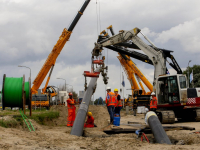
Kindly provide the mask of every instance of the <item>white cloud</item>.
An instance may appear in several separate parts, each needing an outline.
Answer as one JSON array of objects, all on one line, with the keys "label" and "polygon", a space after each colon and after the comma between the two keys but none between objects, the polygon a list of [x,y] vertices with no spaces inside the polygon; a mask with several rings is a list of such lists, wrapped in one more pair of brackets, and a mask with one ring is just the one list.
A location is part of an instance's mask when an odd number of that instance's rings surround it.
[{"label": "white cloud", "polygon": [[[198,7],[200,3],[198,0],[188,1],[190,0],[164,0],[160,1],[156,0],[142,0],[138,1],[128,0],[98,0],[98,5],[100,1],[101,30],[97,29],[96,1],[91,1],[74,30],[69,40],[66,44],[58,58],[49,84],[57,86],[64,82],[55,78],[59,77],[66,78],[68,84],[73,85],[75,91],[84,90],[84,82],[83,71],[90,70],[91,52],[97,39],[97,33],[112,24],[116,34],[120,29],[130,30],[136,27],[140,28],[145,35],[157,45],[163,48],[175,50],[174,54],[177,61],[182,68],[185,68],[187,59],[192,59],[192,63],[199,64],[198,58],[200,57],[199,48],[199,17],[200,10]],[[18,68],[17,65],[22,65],[29,66],[32,71],[32,81],[36,76],[44,62],[61,34],[62,30],[70,24],[73,18],[84,1],[76,0],[36,0],[32,1],[22,0],[2,0],[0,3],[0,79],[0,86],[2,83],[2,79],[4,72],[8,76],[18,77],[24,75],[29,76],[29,70],[22,68]],[[120,88],[120,65],[116,57],[117,53],[109,50],[108,55],[108,66],[109,86]],[[150,67],[142,62],[136,61],[139,68],[152,83],[153,77],[153,67]],[[95,95],[96,98],[100,96],[104,97],[105,87],[100,76],[98,80],[97,89]],[[125,76],[126,89],[130,88],[129,82]],[[132,92],[129,90],[125,90],[125,95]],[[107,51],[105,48],[105,55],[107,61]],[[45,85],[46,78],[41,87]],[[97,7],[99,9],[99,4]],[[184,53],[182,51],[183,47]]]},{"label": "white cloud", "polygon": [[200,50],[200,39],[199,35],[200,33],[199,26],[200,22],[200,18],[197,18],[197,19],[185,22],[176,26],[171,28],[171,29],[164,31],[163,30],[155,40],[158,43],[166,43],[170,41],[170,40],[174,40],[179,41],[185,51],[193,52],[199,52]]}]

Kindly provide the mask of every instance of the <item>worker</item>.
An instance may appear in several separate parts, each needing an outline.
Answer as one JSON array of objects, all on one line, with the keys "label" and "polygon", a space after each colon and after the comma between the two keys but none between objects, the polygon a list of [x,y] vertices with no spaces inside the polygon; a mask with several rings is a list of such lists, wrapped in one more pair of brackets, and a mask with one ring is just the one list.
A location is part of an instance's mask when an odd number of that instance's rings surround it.
[{"label": "worker", "polygon": [[115,109],[115,114],[119,114],[120,117],[120,111],[122,107],[121,97],[118,93],[118,89],[116,87],[114,90],[116,102]]},{"label": "worker", "polygon": [[157,100],[156,96],[154,92],[152,92],[151,95],[150,109],[150,111],[154,111],[155,112],[157,108]]},{"label": "worker", "polygon": [[97,126],[94,124],[94,119],[92,115],[92,112],[88,112],[87,115],[88,117],[86,123],[84,125],[85,128],[92,128]]},{"label": "worker", "polygon": [[67,124],[68,127],[72,127],[75,119],[75,111],[76,113],[75,101],[72,97],[72,93],[70,93],[68,94],[69,98],[67,100],[68,113]]},{"label": "worker", "polygon": [[110,117],[110,124],[113,124],[114,117],[115,109],[116,102],[115,95],[112,91],[111,93],[111,88],[109,87],[107,87],[106,92],[107,90],[106,103],[107,107]]}]

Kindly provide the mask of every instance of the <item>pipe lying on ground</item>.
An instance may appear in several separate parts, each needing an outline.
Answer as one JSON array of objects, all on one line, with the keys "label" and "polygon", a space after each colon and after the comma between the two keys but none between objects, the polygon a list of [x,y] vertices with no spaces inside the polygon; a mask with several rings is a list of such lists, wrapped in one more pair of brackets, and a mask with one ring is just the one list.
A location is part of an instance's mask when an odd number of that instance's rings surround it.
[{"label": "pipe lying on ground", "polygon": [[150,129],[151,129],[157,143],[164,144],[164,143],[167,144],[172,144],[164,129],[157,116],[154,112],[151,111],[147,113],[145,118],[145,122],[149,125]]},{"label": "pipe lying on ground", "polygon": [[[96,83],[98,78],[97,77],[93,77],[93,79],[92,77],[85,93],[81,104],[79,108],[78,112],[76,116],[75,121],[72,128],[70,135],[71,133],[71,135],[82,136],[83,132],[84,125],[86,116],[88,109],[89,103],[91,99],[91,95],[92,96],[94,91],[96,87]],[[98,68],[94,71],[97,72],[101,71],[100,70],[100,68]]]}]

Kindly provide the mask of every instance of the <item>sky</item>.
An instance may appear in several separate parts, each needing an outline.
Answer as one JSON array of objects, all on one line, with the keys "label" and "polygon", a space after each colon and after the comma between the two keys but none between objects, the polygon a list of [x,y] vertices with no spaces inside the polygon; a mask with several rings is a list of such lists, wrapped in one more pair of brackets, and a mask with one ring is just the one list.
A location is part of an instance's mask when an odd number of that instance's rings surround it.
[{"label": "sky", "polygon": [[[66,83],[72,86],[68,86],[69,89],[73,86],[73,90],[77,92],[84,90],[84,80],[83,71],[90,71],[91,61],[91,52],[100,32],[112,24],[116,34],[120,30],[130,30],[136,27],[140,28],[145,35],[158,47],[174,51],[173,54],[183,71],[188,65],[188,61],[192,60],[189,65],[192,66],[196,64],[200,65],[200,30],[199,26],[200,22],[200,1],[198,0],[145,0],[91,0],[83,15],[77,24],[69,40],[58,57],[50,80],[49,85],[59,86],[64,84],[64,80],[60,80],[55,78],[62,78],[66,79]],[[3,74],[9,77],[22,77],[24,73],[27,82],[30,72],[28,68],[19,68],[18,65],[23,65],[31,68],[31,79],[33,81],[37,75],[52,49],[56,43],[64,28],[68,27],[79,9],[85,0],[0,0],[0,85],[2,88]],[[105,98],[105,90],[106,86],[120,89],[122,80],[122,74],[123,70],[117,58],[118,54],[115,52],[104,48],[103,53],[106,58],[106,65],[108,65],[108,74],[109,78],[108,85],[104,85],[102,77],[98,79],[96,92],[94,94],[95,99],[99,97]],[[153,81],[154,67],[134,59],[132,59],[151,83]],[[130,84],[124,72],[125,80],[124,97],[131,93]],[[174,74],[176,72],[168,66],[170,74]],[[40,88],[44,87],[46,80],[45,79]],[[88,84],[90,79],[88,77]]]}]

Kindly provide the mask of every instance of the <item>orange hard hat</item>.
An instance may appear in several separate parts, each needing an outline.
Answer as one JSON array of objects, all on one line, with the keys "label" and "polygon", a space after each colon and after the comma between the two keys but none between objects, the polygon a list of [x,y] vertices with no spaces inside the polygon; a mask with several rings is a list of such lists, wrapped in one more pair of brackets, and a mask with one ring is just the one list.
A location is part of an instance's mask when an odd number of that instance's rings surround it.
[{"label": "orange hard hat", "polygon": [[72,96],[72,95],[71,91],[68,95],[68,96]]}]

